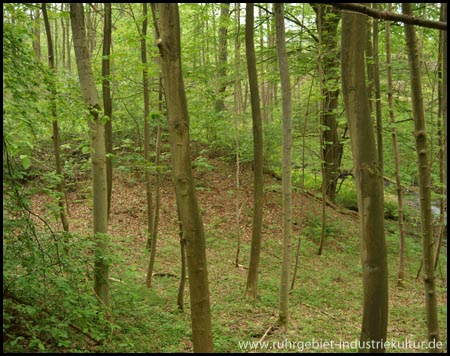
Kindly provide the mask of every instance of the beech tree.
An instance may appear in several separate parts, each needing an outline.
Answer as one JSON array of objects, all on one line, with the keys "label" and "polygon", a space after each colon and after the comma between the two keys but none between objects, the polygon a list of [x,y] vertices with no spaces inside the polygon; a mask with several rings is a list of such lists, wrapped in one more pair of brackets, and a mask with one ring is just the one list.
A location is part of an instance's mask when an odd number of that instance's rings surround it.
[{"label": "beech tree", "polygon": [[109,287],[108,283],[109,273],[109,267],[106,261],[105,256],[107,249],[108,216],[107,215],[107,187],[106,164],[105,131],[102,114],[95,85],[87,41],[83,9],[83,4],[79,3],[70,3],[70,14],[76,60],[81,90],[85,103],[92,118],[88,122],[90,130],[91,144],[92,175],[93,179],[93,231],[96,244],[96,256],[94,270],[94,288],[96,295],[103,304],[107,307],[109,306]]},{"label": "beech tree", "polygon": [[169,123],[169,130],[172,166],[173,168],[172,175],[175,187],[176,197],[180,221],[182,225],[183,237],[186,243],[191,309],[192,334],[194,352],[213,352],[208,278],[203,224],[197,199],[192,175],[189,130],[189,116],[183,80],[181,63],[180,30],[178,4],[160,3],[159,8],[159,22],[160,38],[156,41],[160,52],[162,74],[166,100]]},{"label": "beech tree", "polygon": [[282,100],[283,120],[283,135],[282,144],[283,148],[282,169],[282,220],[283,242],[282,270],[280,281],[280,310],[279,321],[282,326],[287,327],[289,322],[289,310],[288,305],[289,287],[290,265],[290,257],[292,246],[292,202],[291,179],[291,161],[292,139],[292,109],[290,84],[285,32],[283,3],[274,3],[274,8],[276,28],[276,43],[280,74]]},{"label": "beech tree", "polygon": [[361,352],[384,352],[385,348],[384,344],[387,334],[388,292],[387,257],[384,230],[384,204],[383,183],[379,168],[372,121],[370,116],[368,96],[365,80],[364,59],[364,53],[361,49],[366,43],[366,18],[360,14],[345,12],[342,17],[341,71],[344,102],[349,126],[357,194],[361,238],[361,258],[364,296],[363,301],[363,317],[361,331]]},{"label": "beech tree", "polygon": [[[421,223],[424,275],[423,279],[425,290],[426,317],[428,332],[428,340],[434,344],[434,348],[430,348],[430,352],[436,351],[436,342],[439,341],[439,331],[434,266],[433,237],[433,222],[431,210],[431,178],[428,154],[427,133],[424,111],[418,45],[414,26],[410,24],[405,24],[405,32],[410,70],[412,104],[413,108],[414,126],[414,132],[417,155],[418,155],[417,163],[419,179],[420,206],[421,214]],[[403,14],[412,16],[412,5],[409,3],[402,3]]]},{"label": "beech tree", "polygon": [[263,169],[263,140],[261,114],[258,81],[256,67],[256,59],[254,45],[254,3],[246,3],[246,16],[245,37],[247,65],[250,89],[250,95],[252,112],[253,132],[254,173],[254,179],[253,196],[254,200],[252,232],[251,251],[248,275],[245,294],[249,297],[255,299],[257,295],[258,278],[260,257],[263,210],[263,188],[264,184]]}]

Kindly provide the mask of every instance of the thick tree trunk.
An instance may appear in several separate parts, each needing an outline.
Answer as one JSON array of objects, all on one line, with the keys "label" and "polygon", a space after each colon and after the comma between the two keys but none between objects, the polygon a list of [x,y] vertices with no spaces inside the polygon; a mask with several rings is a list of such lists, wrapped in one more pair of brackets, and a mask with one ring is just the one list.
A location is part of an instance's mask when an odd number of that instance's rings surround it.
[{"label": "thick tree trunk", "polygon": [[94,270],[94,288],[96,295],[104,306],[109,307],[109,287],[108,283],[109,267],[105,257],[107,250],[107,234],[108,230],[107,225],[108,221],[107,212],[107,189],[106,166],[106,158],[104,125],[102,121],[102,114],[95,85],[87,44],[87,40],[83,10],[83,5],[80,3],[70,3],[70,13],[76,60],[81,90],[84,100],[92,117],[88,122],[90,127],[91,145],[92,172],[93,178],[93,231],[96,242],[96,256]]},{"label": "thick tree trunk", "polygon": [[324,174],[323,183],[326,187],[326,196],[332,201],[334,201],[336,192],[343,146],[339,139],[336,109],[337,111],[339,92],[339,62],[337,32],[339,22],[341,18],[340,12],[328,5],[318,4],[313,4],[313,7],[316,12],[317,24],[320,35],[322,50],[322,63],[321,61],[323,75],[322,84],[323,109],[320,114],[320,122],[325,128],[322,133],[323,145]]},{"label": "thick tree trunk", "polygon": [[283,231],[282,268],[280,282],[280,293],[279,310],[280,308],[279,322],[283,327],[287,327],[289,323],[289,311],[288,302],[289,290],[290,268],[290,258],[292,246],[291,236],[292,234],[292,203],[291,180],[292,122],[292,108],[288,61],[286,49],[286,41],[284,21],[284,12],[282,3],[274,3],[274,8],[276,27],[276,45],[279,65],[282,97],[283,125],[283,137],[282,144],[283,148],[282,163],[282,221]]},{"label": "thick tree trunk", "polygon": [[245,37],[247,62],[252,111],[253,129],[254,161],[254,205],[252,231],[251,254],[245,294],[249,297],[255,299],[257,295],[258,278],[260,257],[263,213],[263,187],[264,183],[263,176],[263,142],[261,114],[256,66],[256,59],[254,45],[254,3],[246,3],[246,24]]},{"label": "thick tree trunk", "polygon": [[[411,84],[411,90],[414,121],[414,134],[418,159],[417,163],[418,167],[421,214],[421,222],[423,250],[424,281],[426,309],[426,316],[429,342],[439,342],[439,332],[434,267],[433,236],[433,225],[431,209],[431,180],[427,142],[427,134],[423,103],[420,73],[420,66],[418,54],[418,49],[416,33],[413,25],[405,24],[405,33],[407,45],[410,68]],[[412,7],[410,3],[402,3],[403,14],[412,16]],[[437,351],[437,349],[431,348],[430,352]]]},{"label": "thick tree trunk", "polygon": [[[51,103],[52,121],[52,136],[55,155],[55,160],[56,172],[60,180],[59,181],[56,186],[57,192],[61,195],[57,198],[61,222],[65,232],[69,232],[69,224],[66,213],[63,198],[65,196],[64,185],[64,178],[60,154],[60,150],[59,131],[57,118],[56,95],[56,88],[55,77],[52,77],[50,84]],[[53,44],[51,35],[50,24],[47,13],[46,4],[42,2],[42,9],[47,37],[48,49],[48,58],[50,70],[56,75],[56,71],[54,67],[54,63]]]},{"label": "thick tree trunk", "polygon": [[360,50],[366,44],[366,21],[363,15],[352,13],[344,13],[342,17],[342,44],[341,63],[343,96],[349,124],[359,211],[361,238],[361,259],[363,275],[363,288],[364,292],[363,307],[363,316],[361,332],[361,352],[385,352],[384,344],[387,334],[388,296],[387,258],[384,231],[384,207],[383,184],[379,169],[372,121],[370,115],[364,68],[364,52]]},{"label": "thick tree trunk", "polygon": [[186,242],[187,260],[189,279],[193,344],[194,352],[213,352],[209,291],[204,232],[203,225],[192,175],[189,130],[189,118],[186,98],[182,74],[181,59],[179,13],[177,4],[160,3],[159,7],[160,21],[160,37],[157,42],[160,51],[162,72],[169,120],[169,130],[172,165],[173,169],[172,173],[177,199],[177,203],[183,230],[183,238]]}]

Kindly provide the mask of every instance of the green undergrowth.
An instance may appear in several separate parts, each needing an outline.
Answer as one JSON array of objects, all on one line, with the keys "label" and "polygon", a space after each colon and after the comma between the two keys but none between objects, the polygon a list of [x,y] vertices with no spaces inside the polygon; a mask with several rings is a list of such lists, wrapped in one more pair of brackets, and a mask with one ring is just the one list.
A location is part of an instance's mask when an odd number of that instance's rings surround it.
[{"label": "green undergrowth", "polygon": [[[4,297],[3,304],[3,352],[192,352],[188,282],[184,295],[184,310],[179,310],[176,301],[180,273],[178,235],[162,234],[159,241],[152,289],[147,289],[145,283],[148,255],[143,242],[132,235],[110,238],[110,253],[107,257],[111,264],[111,307],[109,313],[99,306],[92,292],[93,240],[87,236],[71,234],[67,244],[62,234],[56,234],[24,217],[26,223],[19,234],[15,218],[4,223],[3,260]],[[277,328],[279,288],[281,265],[281,231],[265,224],[262,247],[257,300],[248,300],[244,295],[250,251],[250,236],[242,236],[239,266],[235,267],[236,237],[230,222],[221,218],[211,219],[205,226],[214,346],[216,352],[356,352],[355,348],[327,349],[323,342],[354,342],[359,339],[362,314],[362,286],[358,224],[348,217],[327,209],[326,237],[323,254],[317,255],[321,229],[320,203],[305,212],[302,229],[294,232],[294,247],[300,237],[301,245],[297,278],[289,300],[291,324],[287,332]],[[397,287],[396,273],[398,261],[399,239],[395,221],[386,220],[389,279],[389,315],[388,338],[398,342],[409,340],[426,341],[426,329],[422,278],[416,279],[421,259],[421,241],[415,237],[407,236],[406,277],[403,288]],[[446,253],[442,253],[436,280],[440,326],[446,349],[447,321],[446,295],[447,261]],[[410,349],[388,349],[387,352],[418,352],[424,350]],[[294,266],[296,248],[292,248],[291,259]],[[63,252],[66,248],[71,252],[68,259]],[[323,344],[307,344],[315,340]]]}]

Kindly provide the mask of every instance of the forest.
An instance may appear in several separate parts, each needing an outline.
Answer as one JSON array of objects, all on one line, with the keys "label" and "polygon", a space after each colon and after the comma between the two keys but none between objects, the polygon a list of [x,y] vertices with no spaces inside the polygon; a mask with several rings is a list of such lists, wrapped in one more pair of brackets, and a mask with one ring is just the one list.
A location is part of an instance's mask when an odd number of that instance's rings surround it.
[{"label": "forest", "polygon": [[190,352],[340,352],[447,352],[447,3],[3,3],[3,353],[44,352],[148,352],[153,353]]}]

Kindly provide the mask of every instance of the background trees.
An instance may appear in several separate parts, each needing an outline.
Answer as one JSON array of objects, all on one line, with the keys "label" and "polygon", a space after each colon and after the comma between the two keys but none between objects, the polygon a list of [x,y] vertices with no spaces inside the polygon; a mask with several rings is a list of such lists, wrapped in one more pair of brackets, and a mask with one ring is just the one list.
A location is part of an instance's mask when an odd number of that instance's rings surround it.
[{"label": "background trees", "polygon": [[[41,350],[140,351],[193,351],[191,321],[193,301],[182,285],[196,283],[191,271],[185,280],[179,270],[179,222],[182,242],[190,238],[184,222],[187,218],[175,205],[195,192],[199,206],[188,210],[203,222],[202,232],[207,266],[214,351],[238,351],[243,332],[253,340],[281,340],[287,336],[279,329],[268,328],[275,323],[271,316],[280,299],[282,247],[283,223],[281,207],[284,178],[291,174],[292,179],[292,237],[302,241],[298,255],[298,287],[286,295],[294,334],[300,329],[305,338],[357,338],[360,330],[359,302],[365,301],[359,275],[371,283],[365,263],[359,260],[359,236],[381,242],[380,235],[368,237],[364,228],[358,234],[355,209],[365,218],[373,215],[385,226],[386,260],[392,275],[397,268],[400,249],[397,219],[404,223],[406,245],[402,288],[389,284],[388,337],[406,335],[424,339],[423,285],[414,280],[422,258],[419,184],[411,102],[410,75],[403,20],[413,21],[418,39],[419,69],[423,98],[423,118],[426,123],[428,164],[433,239],[443,238],[427,249],[436,268],[437,313],[442,334],[446,336],[446,285],[445,183],[446,113],[444,18],[439,4],[412,4],[413,18],[401,14],[401,6],[393,3],[389,14],[383,4],[374,10],[360,4],[351,8],[384,19],[372,27],[374,60],[379,59],[381,126],[378,122],[377,161],[383,156],[383,187],[375,181],[357,194],[355,183],[361,182],[359,147],[373,148],[371,124],[365,125],[366,135],[353,154],[348,138],[354,143],[361,131],[347,129],[346,114],[357,115],[345,109],[339,63],[340,41],[345,34],[339,17],[349,14],[344,5],[284,4],[285,40],[293,114],[284,116],[275,40],[275,5],[254,4],[254,39],[245,45],[244,16],[238,4],[179,4],[181,65],[190,121],[182,123],[182,141],[171,150],[170,103],[175,93],[165,100],[159,81],[158,49],[155,45],[155,22],[142,4],[111,4],[111,52],[107,52],[108,5],[93,3],[83,5],[89,58],[92,67],[90,89],[98,93],[98,103],[109,100],[101,85],[109,86],[114,108],[112,143],[106,157],[113,165],[110,217],[106,227],[111,237],[110,248],[102,250],[92,238],[92,209],[99,210],[91,194],[92,152],[86,118],[91,117],[80,89],[79,71],[73,67],[77,34],[71,30],[69,4],[46,4],[53,46],[43,39],[45,28],[41,4],[4,4],[3,88],[4,208],[4,348],[16,352]],[[158,249],[153,252],[152,289],[147,289],[144,282],[148,258],[146,230],[156,237],[158,204],[149,209],[144,192],[148,183],[160,181],[161,195]],[[95,275],[96,260],[109,265],[109,275],[103,278],[111,292],[109,318],[98,308],[90,282]],[[176,171],[172,158],[182,150],[184,169],[190,168],[189,187],[181,199],[175,197],[170,178]],[[64,175],[71,232],[67,235],[60,229],[61,196],[55,189]],[[283,164],[283,123],[292,120],[292,162]],[[52,122],[58,122],[62,175],[54,171]],[[251,257],[253,226],[263,237],[256,269]],[[261,123],[254,137],[251,96],[257,93]],[[243,298],[245,277],[258,276],[258,287],[251,288],[257,298]],[[361,201],[368,189],[378,203],[377,211],[361,209]],[[90,123],[96,130],[111,123],[106,107]],[[259,208],[253,204],[253,192],[258,190],[263,206],[259,223],[251,223]],[[385,18],[389,18],[391,61],[386,61]],[[254,47],[254,72],[249,78],[245,51]],[[389,134],[395,130],[400,165],[396,165]],[[51,75],[45,53],[53,47],[56,75]],[[320,259],[316,254],[321,232],[328,242]],[[363,339],[373,334],[365,326],[372,313],[364,311]],[[327,225],[320,225],[321,203],[327,217]],[[366,98],[351,106],[366,110]],[[384,329],[382,317],[375,327],[375,334]],[[166,91],[179,81],[175,78],[164,85]],[[294,249],[284,248],[285,257],[293,257]],[[396,199],[403,189],[403,209]],[[179,311],[175,302],[190,301]],[[389,111],[395,112],[395,122],[389,120]],[[326,169],[323,179],[320,173],[323,163]],[[429,265],[421,272],[429,277]],[[151,187],[156,202],[158,189]],[[323,68],[322,81],[317,68]],[[142,31],[147,20],[148,32]]]}]

